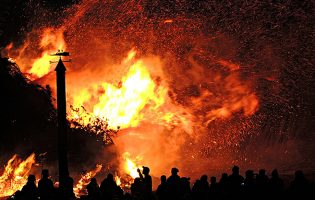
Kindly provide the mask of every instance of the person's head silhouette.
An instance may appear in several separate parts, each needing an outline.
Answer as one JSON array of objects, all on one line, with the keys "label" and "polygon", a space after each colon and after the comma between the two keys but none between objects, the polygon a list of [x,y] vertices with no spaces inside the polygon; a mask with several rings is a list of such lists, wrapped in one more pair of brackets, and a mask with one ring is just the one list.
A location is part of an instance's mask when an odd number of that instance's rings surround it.
[{"label": "person's head silhouette", "polygon": [[304,179],[304,177],[305,179],[304,174],[302,170],[297,170],[295,173],[295,180],[299,180],[299,181]]},{"label": "person's head silhouette", "polygon": [[265,169],[260,169],[259,172],[260,177],[261,176],[265,176],[266,172]]},{"label": "person's head silhouette", "polygon": [[111,181],[114,181],[114,177],[113,174],[109,173],[107,176],[107,179]]},{"label": "person's head silhouette", "polygon": [[150,171],[151,170],[147,167],[143,166],[143,173],[144,175],[148,175]]},{"label": "person's head silhouette", "polygon": [[28,182],[31,183],[35,183],[36,180],[35,175],[29,175],[28,178]]},{"label": "person's head silhouette", "polygon": [[239,167],[238,166],[234,166],[232,169],[232,173],[236,175],[240,174],[239,173]]},{"label": "person's head silhouette", "polygon": [[278,178],[279,176],[277,169],[275,169],[271,172],[273,173],[271,174],[273,178]]},{"label": "person's head silhouette", "polygon": [[173,175],[178,175],[176,174],[180,171],[176,168],[172,168],[171,171],[172,176]]},{"label": "person's head silhouette", "polygon": [[166,179],[167,180],[165,175],[163,175],[160,177],[161,183],[166,183]]},{"label": "person's head silhouette", "polygon": [[93,183],[97,183],[97,182],[96,178],[92,178],[90,182]]},{"label": "person's head silhouette", "polygon": [[216,182],[216,177],[212,176],[210,179],[211,184],[215,184]]},{"label": "person's head silhouette", "polygon": [[201,181],[206,182],[208,180],[208,176],[206,175],[202,175],[200,179]]},{"label": "person's head silhouette", "polygon": [[43,169],[42,172],[42,177],[43,179],[47,179],[49,177],[49,173],[48,169]]}]

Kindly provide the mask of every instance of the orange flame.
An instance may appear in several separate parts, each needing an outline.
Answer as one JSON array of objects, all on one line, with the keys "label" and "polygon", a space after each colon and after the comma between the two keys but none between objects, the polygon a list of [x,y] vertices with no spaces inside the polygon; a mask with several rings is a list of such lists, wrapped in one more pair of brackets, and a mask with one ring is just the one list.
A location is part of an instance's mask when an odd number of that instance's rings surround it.
[{"label": "orange flame", "polygon": [[138,177],[139,177],[138,171],[137,170],[142,166],[135,164],[141,162],[142,158],[141,156],[137,156],[135,159],[131,159],[130,153],[128,152],[126,152],[122,154],[123,160],[123,165],[124,173],[128,174],[129,175],[134,179]]},{"label": "orange flame", "polygon": [[74,192],[77,197],[81,196],[79,195],[87,194],[86,189],[85,191],[85,186],[88,185],[88,184],[93,177],[95,177],[95,175],[101,171],[103,165],[97,164],[95,169],[88,172],[82,175],[80,179],[74,188]]},{"label": "orange flame", "polygon": [[[108,120],[109,128],[116,129],[120,128],[122,129],[132,127],[137,127],[145,117],[143,112],[148,112],[155,113],[154,120],[159,121],[161,123],[166,122],[165,124],[179,123],[179,121],[186,121],[185,117],[180,117],[181,115],[169,111],[163,112],[157,110],[165,103],[167,96],[167,88],[156,84],[152,78],[148,69],[145,65],[142,60],[136,60],[130,67],[126,75],[122,78],[120,83],[116,85],[104,82],[99,85],[94,85],[90,88],[83,88],[73,96],[73,108],[79,108],[83,105],[86,107],[93,107],[92,111],[94,115],[105,120]],[[84,116],[72,111],[68,117],[75,120],[80,118],[82,124],[89,124],[91,117],[88,115]],[[128,61],[132,60],[137,53],[133,50],[129,52],[128,56],[123,63],[128,64]],[[100,91],[104,91],[97,97],[97,102],[90,105],[92,98]]]},{"label": "orange flame", "polygon": [[122,154],[122,158],[121,167],[120,166],[121,171],[120,174],[122,175],[121,177],[116,174],[114,178],[117,185],[122,187],[124,189],[130,189],[131,185],[134,181],[135,178],[139,177],[138,169],[140,169],[140,165],[137,165],[137,163],[140,163],[142,159],[142,157],[140,156],[138,156],[134,159],[132,159],[129,152],[126,152]]},{"label": "orange flame", "polygon": [[23,189],[21,188],[26,184],[28,176],[33,164],[35,163],[35,154],[33,153],[23,161],[16,155],[15,155],[8,161],[3,173],[0,177],[0,197],[10,196],[10,195],[14,194],[15,191]]},{"label": "orange flame", "polygon": [[[41,30],[39,36],[31,36],[26,40],[22,46],[18,48],[14,48],[13,42],[11,43],[1,50],[1,55],[10,58],[10,62],[14,62],[19,64],[21,68],[21,71],[27,75],[29,79],[34,80],[42,77],[49,73],[52,69],[50,62],[52,59],[51,54],[55,53],[58,49],[62,50],[66,48],[66,44],[64,40],[64,35],[63,37],[64,29],[46,28]],[[36,37],[41,37],[39,44],[31,42],[30,39]],[[37,52],[41,52],[40,56]],[[35,34],[39,34],[36,31]],[[36,49],[34,52],[34,47]]]},{"label": "orange flame", "polygon": [[37,77],[41,77],[45,75],[50,72],[52,67],[51,68],[50,62],[51,58],[50,54],[55,52],[57,49],[61,50],[65,48],[65,42],[63,36],[63,30],[56,30],[49,28],[48,28],[43,31],[42,38],[40,43],[40,47],[44,50],[40,58],[36,59],[33,63],[31,68],[28,72],[33,75]]},{"label": "orange flame", "polygon": [[121,184],[121,180],[119,176],[117,175],[116,174],[114,178],[116,183],[119,187]]}]

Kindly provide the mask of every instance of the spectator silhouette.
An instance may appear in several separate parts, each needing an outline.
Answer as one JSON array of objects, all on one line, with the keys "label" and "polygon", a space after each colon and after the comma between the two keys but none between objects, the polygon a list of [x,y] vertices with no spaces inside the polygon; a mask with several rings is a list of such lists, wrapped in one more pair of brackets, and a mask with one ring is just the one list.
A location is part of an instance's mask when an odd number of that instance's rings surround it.
[{"label": "spectator silhouette", "polygon": [[97,185],[97,181],[96,178],[92,178],[90,182],[86,187],[88,194],[88,199],[93,200],[100,199],[101,197],[100,189],[98,183]]},{"label": "spectator silhouette", "polygon": [[256,181],[254,175],[254,171],[252,170],[248,170],[245,172],[244,187],[244,198],[247,199],[255,199],[256,197],[255,198],[256,190]]},{"label": "spectator silhouette", "polygon": [[266,198],[268,193],[269,193],[268,189],[269,189],[268,187],[269,179],[267,175],[266,176],[266,171],[264,169],[260,169],[259,172],[259,173],[256,178],[257,188],[258,192],[257,190],[257,199],[264,199]]},{"label": "spectator silhouette", "polygon": [[73,178],[68,175],[66,179],[65,186],[65,195],[66,199],[75,199],[74,191],[73,190],[74,182]]},{"label": "spectator silhouette", "polygon": [[193,199],[200,200],[206,200],[208,198],[209,184],[207,179],[208,179],[207,175],[202,175],[200,179],[201,180],[196,180],[196,181],[192,189]]},{"label": "spectator silhouette", "polygon": [[53,185],[53,181],[50,179],[49,178],[49,173],[48,169],[43,169],[42,172],[42,176],[38,183],[38,186],[39,196],[41,200],[50,200],[54,198],[54,194],[55,190]]},{"label": "spectator silhouette", "polygon": [[280,178],[278,173],[277,169],[274,169],[272,172],[272,176],[270,180],[269,181],[270,194],[272,195],[271,198],[274,199],[279,199],[283,196],[284,184],[283,180]]},{"label": "spectator silhouette", "polygon": [[229,178],[227,173],[223,173],[221,176],[221,178],[219,184],[219,197],[220,195],[221,199],[225,199],[224,200],[229,198],[230,192],[230,185]]},{"label": "spectator silhouette", "polygon": [[134,181],[135,182],[131,184],[131,196],[134,197],[132,198],[136,200],[140,200],[144,199],[143,190],[144,190],[143,187],[142,183],[140,178],[135,178]]},{"label": "spectator silhouette", "polygon": [[188,177],[181,177],[180,180],[180,192],[179,190],[180,199],[184,200],[192,198],[191,197],[190,181],[190,178]]},{"label": "spectator silhouette", "polygon": [[149,176],[150,169],[147,167],[143,166],[143,169],[142,174],[140,170],[141,169],[137,169],[138,172],[143,186],[143,194],[145,199],[151,199],[152,195],[152,179],[150,175]]},{"label": "spectator silhouette", "polygon": [[217,200],[219,197],[219,187],[216,180],[216,177],[212,176],[210,179],[210,184],[209,188],[208,199],[213,200]]},{"label": "spectator silhouette", "polygon": [[159,200],[166,200],[167,198],[167,192],[166,177],[165,175],[162,175],[160,179],[161,181],[161,182],[157,189],[156,194]]},{"label": "spectator silhouette", "polygon": [[169,193],[169,199],[175,200],[179,199],[180,191],[180,176],[178,174],[179,170],[176,168],[172,168],[171,171],[171,175],[167,180],[167,189]]},{"label": "spectator silhouette", "polygon": [[36,186],[35,182],[36,180],[34,175],[30,175],[28,176],[28,180],[26,184],[26,185],[23,186],[22,191],[23,196],[25,200],[34,200],[38,199],[38,188]]},{"label": "spectator silhouette", "polygon": [[106,178],[102,181],[100,188],[103,198],[103,199],[110,200],[115,198],[119,198],[123,195],[121,189],[116,183],[114,180],[114,178],[113,174],[109,173]]},{"label": "spectator silhouette", "polygon": [[[90,182],[86,187],[88,194],[80,197],[80,199],[85,200],[150,200],[154,199],[161,200],[219,200],[242,199],[246,200],[261,199],[312,199],[311,186],[301,170],[296,171],[294,180],[290,184],[289,188],[284,193],[284,182],[279,176],[277,169],[273,169],[270,180],[262,168],[257,175],[251,170],[247,170],[245,179],[240,175],[238,166],[234,166],[229,177],[227,173],[223,173],[219,182],[216,181],[216,177],[211,177],[209,187],[207,175],[203,175],[196,182],[190,190],[190,178],[178,176],[179,169],[173,167],[171,171],[171,175],[167,180],[165,175],[161,176],[161,182],[156,191],[156,198],[154,198],[152,191],[152,179],[150,175],[150,169],[147,167],[143,167],[142,173],[138,168],[139,178],[135,178],[134,182],[131,186],[131,194],[127,193],[124,196],[124,191],[117,185],[112,174],[108,174],[99,187],[96,179],[92,178]],[[13,196],[8,199],[29,200],[41,199],[45,200],[62,199],[67,200],[72,199],[76,199],[73,192],[73,179],[69,176],[66,183],[67,193],[60,193],[60,197],[55,194],[56,189],[54,188],[53,183],[49,178],[49,173],[47,169],[44,169],[37,189],[34,175],[29,175],[27,183],[23,187],[21,191],[17,191]]]},{"label": "spectator silhouette", "polygon": [[229,177],[230,189],[230,194],[233,199],[239,199],[240,195],[241,195],[242,183],[244,182],[244,178],[239,174],[239,168],[238,166],[234,166],[232,169],[232,173]]},{"label": "spectator silhouette", "polygon": [[308,181],[305,177],[303,171],[299,170],[298,169],[295,173],[295,177],[293,181],[290,184],[288,191],[288,195],[289,199],[308,199],[309,196],[310,198],[309,189],[309,185]]}]

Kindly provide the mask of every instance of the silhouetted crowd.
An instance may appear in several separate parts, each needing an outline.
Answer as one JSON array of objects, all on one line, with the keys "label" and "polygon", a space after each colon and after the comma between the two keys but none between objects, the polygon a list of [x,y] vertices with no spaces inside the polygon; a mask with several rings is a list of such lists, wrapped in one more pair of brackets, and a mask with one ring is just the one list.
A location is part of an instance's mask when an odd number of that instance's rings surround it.
[{"label": "silhouetted crowd", "polygon": [[[135,178],[130,188],[131,193],[124,193],[121,187],[116,184],[113,174],[108,174],[99,186],[96,179],[92,178],[90,182],[86,187],[87,195],[83,195],[78,199],[87,200],[218,200],[241,199],[247,200],[256,199],[260,200],[271,199],[315,199],[314,190],[313,186],[308,181],[301,170],[296,171],[294,179],[291,181],[289,186],[285,188],[283,179],[279,177],[277,169],[273,170],[269,178],[264,169],[259,170],[259,174],[255,174],[253,170],[247,170],[245,174],[245,178],[240,174],[238,166],[234,166],[230,175],[224,172],[218,182],[216,177],[212,176],[209,184],[207,175],[202,175],[191,187],[190,178],[178,176],[179,169],[175,168],[171,168],[171,174],[168,178],[164,175],[161,176],[161,182],[155,192],[152,191],[152,179],[150,175],[150,169],[144,166],[142,172],[138,168],[139,178]],[[42,178],[39,180],[37,188],[34,174],[28,176],[28,181],[21,191],[17,191],[10,199],[25,200],[32,200],[39,199],[43,200],[66,199],[76,199],[73,190],[73,181],[70,177],[69,182],[72,187],[68,187],[66,194],[61,197],[49,176],[48,170],[42,170]]]}]

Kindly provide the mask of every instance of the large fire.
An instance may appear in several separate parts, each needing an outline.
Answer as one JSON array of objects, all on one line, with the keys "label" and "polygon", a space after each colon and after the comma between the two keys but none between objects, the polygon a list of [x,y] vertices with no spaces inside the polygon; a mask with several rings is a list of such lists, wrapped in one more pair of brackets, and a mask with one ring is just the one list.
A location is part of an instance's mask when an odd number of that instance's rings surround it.
[{"label": "large fire", "polygon": [[14,155],[7,163],[1,176],[0,177],[0,197],[10,196],[10,195],[14,194],[17,190],[21,190],[24,185],[26,184],[28,176],[33,164],[35,164],[35,155],[33,152],[31,155],[24,160],[20,159],[18,155]]},{"label": "large fire", "polygon": [[[152,79],[148,70],[144,63],[140,60],[138,60],[133,63],[131,61],[137,53],[134,51],[130,51],[126,60],[122,63],[126,64],[130,64],[129,70],[119,83],[113,84],[103,82],[98,85],[92,85],[91,88],[81,88],[77,95],[73,97],[73,107],[76,108],[83,106],[87,108],[92,107],[92,113],[96,116],[108,121],[109,127],[115,129],[122,128],[137,127],[141,121],[145,118],[143,111],[146,107],[146,113],[149,109],[162,115],[156,117],[159,117],[161,121],[168,118],[169,112],[163,113],[159,112],[158,108],[165,103],[165,99],[167,94],[167,89],[162,86],[158,86]],[[82,117],[77,115],[77,112],[72,112],[69,116],[69,118],[74,118]],[[89,119],[83,117],[82,121],[84,124],[89,123]],[[90,105],[93,97],[97,99],[94,105]],[[98,96],[94,96],[98,93]]]},{"label": "large fire", "polygon": [[[108,128],[121,131],[114,140],[120,155],[120,173],[127,173],[133,178],[138,177],[137,168],[143,165],[150,166],[152,173],[160,174],[165,173],[172,166],[181,164],[180,154],[182,149],[187,150],[186,145],[192,145],[195,141],[204,139],[206,135],[210,138],[201,145],[216,144],[222,145],[238,143],[241,139],[242,133],[234,128],[227,127],[224,131],[225,135],[213,134],[209,129],[216,120],[220,121],[229,120],[235,115],[245,118],[255,114],[259,106],[259,100],[253,88],[253,82],[246,80],[241,75],[242,63],[235,62],[229,57],[216,52],[217,48],[212,40],[205,40],[195,41],[191,46],[187,45],[190,40],[185,38],[184,32],[175,33],[179,31],[189,31],[190,23],[197,27],[201,24],[197,19],[172,18],[158,19],[155,25],[148,19],[148,24],[134,23],[124,29],[122,35],[117,37],[120,42],[114,43],[118,28],[112,25],[112,20],[93,18],[98,23],[110,23],[105,25],[93,25],[85,14],[98,9],[99,2],[85,0],[80,4],[73,7],[73,13],[67,18],[67,23],[61,24],[58,28],[46,27],[31,32],[38,36],[37,40],[32,37],[28,37],[20,48],[16,48],[11,44],[5,49],[7,57],[12,57],[30,79],[43,85],[49,84],[54,92],[55,84],[51,78],[54,65],[48,62],[52,59],[50,55],[60,49],[69,50],[74,57],[73,62],[67,66],[67,102],[71,109],[67,109],[69,120],[75,121],[83,125],[87,125],[93,121],[94,117],[108,122]],[[78,194],[89,179],[99,171],[101,167],[97,167],[93,172],[83,176],[76,188]],[[140,5],[134,5],[132,0],[127,6],[118,7],[117,10],[135,8],[125,16],[134,15],[144,10]],[[135,30],[140,27],[147,27],[144,40]],[[160,32],[166,31],[164,44],[159,43]],[[193,152],[192,148],[191,155],[184,158],[197,159],[200,152]],[[180,58],[173,55],[173,51],[183,52]],[[163,46],[173,50],[166,52],[158,49]],[[113,10],[103,9],[104,16]],[[138,37],[136,41],[129,42],[133,36]],[[161,26],[155,34],[155,26]],[[116,177],[117,184],[123,181]],[[178,49],[176,43],[183,45]]]}]

